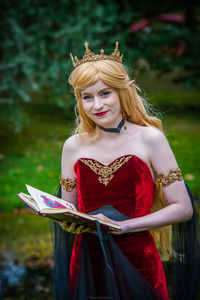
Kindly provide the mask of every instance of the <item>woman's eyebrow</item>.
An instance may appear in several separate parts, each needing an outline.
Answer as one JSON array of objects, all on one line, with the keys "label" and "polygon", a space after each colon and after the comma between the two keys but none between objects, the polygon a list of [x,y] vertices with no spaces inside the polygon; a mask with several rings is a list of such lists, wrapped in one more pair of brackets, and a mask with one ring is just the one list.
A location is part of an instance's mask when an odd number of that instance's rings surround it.
[{"label": "woman's eyebrow", "polygon": [[[104,91],[105,90],[109,89],[109,87],[105,87],[107,88],[104,88],[98,91],[98,93],[100,93]],[[81,94],[83,95],[88,94],[92,94],[92,92],[82,92]]]}]

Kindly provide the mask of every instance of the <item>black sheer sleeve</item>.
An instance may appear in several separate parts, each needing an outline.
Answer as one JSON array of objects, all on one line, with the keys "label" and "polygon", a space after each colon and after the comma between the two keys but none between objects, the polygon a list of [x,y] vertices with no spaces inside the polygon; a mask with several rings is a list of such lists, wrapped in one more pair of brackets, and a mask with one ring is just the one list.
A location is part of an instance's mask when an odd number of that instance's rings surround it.
[{"label": "black sheer sleeve", "polygon": [[194,204],[193,198],[188,186],[186,185],[193,207],[193,216],[191,220],[183,223],[174,224],[172,230],[172,247],[173,251],[172,256],[172,280],[173,300],[192,300],[196,299],[198,293],[200,293],[200,286],[199,288],[200,280],[200,227],[197,213]]}]

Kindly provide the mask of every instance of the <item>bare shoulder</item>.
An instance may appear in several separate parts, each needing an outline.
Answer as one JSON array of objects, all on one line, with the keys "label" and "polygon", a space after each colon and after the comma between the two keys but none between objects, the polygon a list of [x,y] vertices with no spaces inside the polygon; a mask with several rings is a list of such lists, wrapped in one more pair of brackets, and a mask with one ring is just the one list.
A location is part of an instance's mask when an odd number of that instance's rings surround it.
[{"label": "bare shoulder", "polygon": [[79,134],[71,135],[73,136],[69,137],[64,143],[63,148],[64,153],[66,151],[68,152],[77,153],[79,149],[87,144],[87,140],[88,136],[89,138],[91,137],[87,135],[89,134],[87,133],[82,133],[83,138],[85,138],[85,143],[84,140],[80,138]]},{"label": "bare shoulder", "polygon": [[63,148],[63,153],[66,153],[64,152],[70,153],[76,151],[78,146],[79,146],[80,142],[80,139],[78,135],[76,134],[74,135],[73,135],[67,139],[64,143]]},{"label": "bare shoulder", "polygon": [[78,135],[73,135],[64,142],[62,153],[62,167],[67,166],[65,165],[72,166],[73,166],[77,160],[78,154],[81,148],[81,143],[82,143]]},{"label": "bare shoulder", "polygon": [[158,129],[152,126],[147,126],[149,127],[143,127],[141,131],[141,137],[145,144],[151,147],[157,147],[157,146],[165,144],[165,145],[168,144],[167,138],[166,137],[164,133]]},{"label": "bare shoulder", "polygon": [[140,135],[140,139],[145,148],[146,150],[147,148],[147,154],[150,160],[151,159],[157,156],[162,153],[171,153],[171,148],[165,135],[162,131],[152,126],[144,127],[145,126],[140,126],[139,131]]},{"label": "bare shoulder", "polygon": [[144,128],[142,133],[141,134],[143,140],[145,145],[148,150],[148,156],[150,161],[153,166],[153,167],[157,174],[161,173],[162,172],[166,173],[166,170],[172,169],[177,167],[177,163],[174,155],[167,139],[164,133],[155,127],[150,126]]}]

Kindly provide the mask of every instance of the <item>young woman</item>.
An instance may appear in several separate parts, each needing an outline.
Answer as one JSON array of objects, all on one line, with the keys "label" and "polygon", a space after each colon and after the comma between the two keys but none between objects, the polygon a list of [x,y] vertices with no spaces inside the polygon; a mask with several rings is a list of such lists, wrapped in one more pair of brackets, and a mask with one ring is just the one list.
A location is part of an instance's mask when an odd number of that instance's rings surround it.
[{"label": "young woman", "polygon": [[78,122],[77,133],[69,138],[64,144],[62,155],[62,174],[60,178],[62,189],[61,193],[62,198],[75,204],[79,211],[92,214],[102,219],[114,222],[120,225],[120,233],[90,233],[88,229],[83,227],[65,223],[55,225],[55,299],[169,299],[164,271],[160,256],[150,230],[155,229],[153,236],[160,237],[159,242],[161,255],[168,255],[167,244],[163,238],[169,234],[167,225],[190,220],[193,214],[193,207],[176,160],[165,136],[162,131],[162,125],[160,120],[149,115],[143,101],[137,92],[137,87],[131,79],[122,63],[122,57],[119,52],[117,42],[114,52],[109,55],[105,55],[103,49],[97,55],[89,50],[88,43],[85,43],[86,51],[81,61],[71,55],[73,64],[75,68],[69,78],[69,82],[72,86],[78,103]]}]

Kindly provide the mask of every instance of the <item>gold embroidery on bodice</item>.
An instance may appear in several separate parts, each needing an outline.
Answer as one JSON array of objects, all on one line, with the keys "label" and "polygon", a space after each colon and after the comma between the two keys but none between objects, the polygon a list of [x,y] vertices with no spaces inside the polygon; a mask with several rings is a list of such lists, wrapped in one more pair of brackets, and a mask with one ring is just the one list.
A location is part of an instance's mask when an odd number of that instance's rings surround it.
[{"label": "gold embroidery on bodice", "polygon": [[113,174],[129,160],[132,156],[131,154],[130,156],[122,157],[114,161],[114,162],[107,166],[103,166],[95,160],[87,159],[80,159],[81,163],[82,162],[90,168],[95,174],[99,175],[98,179],[100,183],[105,184],[103,185],[107,186],[114,176]]}]

